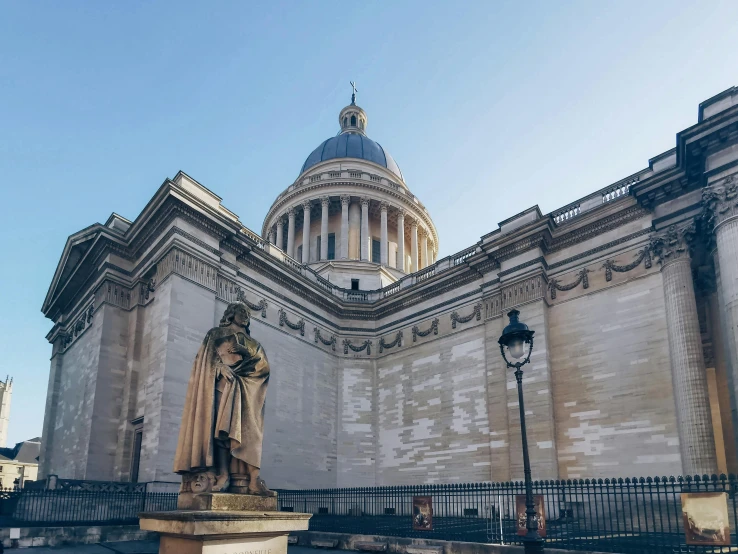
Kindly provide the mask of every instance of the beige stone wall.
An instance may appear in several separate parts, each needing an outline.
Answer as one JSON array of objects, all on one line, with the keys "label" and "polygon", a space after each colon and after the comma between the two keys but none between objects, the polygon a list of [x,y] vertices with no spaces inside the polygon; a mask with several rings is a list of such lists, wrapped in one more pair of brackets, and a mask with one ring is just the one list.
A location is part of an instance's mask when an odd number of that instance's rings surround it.
[{"label": "beige stone wall", "polygon": [[95,393],[98,371],[103,322],[101,317],[95,317],[89,326],[63,354],[58,354],[51,360],[58,365],[53,377],[58,379],[58,400],[55,413],[46,412],[53,417],[45,427],[49,432],[43,437],[46,445],[45,457],[47,474],[57,474],[68,478],[87,479],[87,461],[90,436],[94,413]]},{"label": "beige stone wall", "polygon": [[489,420],[487,410],[487,382],[484,325],[477,325],[443,337],[423,339],[413,345],[411,337],[407,339],[405,348],[377,360],[377,393],[378,443],[377,484],[386,485],[481,481],[490,479]]},{"label": "beige stone wall", "polygon": [[549,311],[549,327],[559,469],[561,478],[596,478],[653,475],[678,475],[682,470],[671,376],[661,274],[653,273],[589,294],[583,294],[556,304]]},{"label": "beige stone wall", "polygon": [[[338,473],[337,486],[373,486],[377,484],[376,473],[377,444],[376,391],[376,376],[374,360],[363,358],[358,355],[353,359],[342,359],[338,361],[337,390],[337,455]],[[310,487],[309,483],[303,483],[302,487]]]},{"label": "beige stone wall", "polygon": [[335,487],[337,483],[336,436],[337,358],[314,344],[311,333],[307,329],[304,338],[297,332],[282,328],[257,316],[252,319],[251,333],[263,345],[270,363],[271,371],[266,404],[264,445],[262,462],[264,478],[270,486],[288,488],[309,486],[319,488]]}]

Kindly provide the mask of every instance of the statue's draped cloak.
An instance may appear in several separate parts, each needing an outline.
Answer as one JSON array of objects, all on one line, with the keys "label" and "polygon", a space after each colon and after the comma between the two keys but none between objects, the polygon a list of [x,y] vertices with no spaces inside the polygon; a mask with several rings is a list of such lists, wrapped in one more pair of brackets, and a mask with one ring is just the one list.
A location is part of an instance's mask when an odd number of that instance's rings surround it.
[{"label": "statue's draped cloak", "polygon": [[[231,327],[217,327],[208,332],[195,358],[187,391],[174,464],[174,472],[188,472],[203,471],[214,467],[214,439],[230,441],[230,450],[233,457],[255,467],[261,467],[264,413],[265,400],[270,370],[264,350],[258,342],[243,332],[235,333]],[[250,351],[241,361],[229,366],[234,375],[233,381],[229,381],[222,376],[218,386],[220,401],[216,404],[216,383],[222,362],[216,348],[219,342],[233,336]]]}]

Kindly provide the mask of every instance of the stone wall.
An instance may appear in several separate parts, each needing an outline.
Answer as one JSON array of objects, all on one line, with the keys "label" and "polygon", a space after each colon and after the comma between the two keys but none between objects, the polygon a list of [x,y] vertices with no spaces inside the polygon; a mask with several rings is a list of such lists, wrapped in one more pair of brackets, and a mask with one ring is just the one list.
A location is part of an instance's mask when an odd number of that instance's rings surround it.
[{"label": "stone wall", "polygon": [[582,295],[557,304],[549,310],[549,325],[559,467],[561,478],[601,478],[617,476],[676,475],[681,473],[681,462],[670,366],[663,292],[660,273],[652,273],[591,294]]},{"label": "stone wall", "polygon": [[94,317],[91,323],[75,341],[63,354],[57,353],[51,361],[55,368],[50,377],[50,381],[57,390],[56,411],[46,411],[46,417],[44,442],[48,445],[44,457],[49,474],[56,474],[75,479],[88,479],[87,466],[90,436],[94,412],[96,384],[98,376],[100,346],[103,328],[102,317]]},{"label": "stone wall", "polygon": [[490,475],[489,421],[487,410],[487,399],[484,325],[478,325],[447,336],[430,339],[415,345],[411,341],[404,349],[377,360],[377,396],[378,440],[377,479],[381,485],[406,485],[440,482],[463,482],[488,480]]}]

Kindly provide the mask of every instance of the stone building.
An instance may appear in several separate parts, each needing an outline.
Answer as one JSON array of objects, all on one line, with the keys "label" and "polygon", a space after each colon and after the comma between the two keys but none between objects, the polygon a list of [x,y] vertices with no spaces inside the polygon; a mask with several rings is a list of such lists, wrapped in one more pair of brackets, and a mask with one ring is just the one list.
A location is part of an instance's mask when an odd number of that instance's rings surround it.
[{"label": "stone building", "polygon": [[616,477],[736,471],[738,288],[738,89],[732,88],[700,104],[697,124],[676,134],[676,147],[650,159],[647,167],[546,215],[536,205],[505,220],[459,253],[437,260],[439,235],[429,214],[386,149],[367,137],[367,114],[353,102],[339,113],[340,134],[325,141],[308,156],[296,180],[277,196],[258,234],[248,229],[217,195],[182,172],[164,182],[133,222],[116,214],[69,237],[42,308],[54,325],[47,337],[53,346],[42,446],[41,473],[79,479],[173,481],[172,461],[191,362],[206,330],[216,325],[227,303],[242,298],[252,309],[252,332],[265,347],[273,369],[267,402],[263,474],[270,485],[280,487],[335,487],[517,479],[523,476],[515,379],[503,365],[497,341],[513,306],[537,335],[524,383],[534,478]]},{"label": "stone building", "polygon": [[40,451],[40,436],[32,439],[18,443],[12,448],[0,448],[0,490],[12,488],[19,489],[23,488],[24,484],[36,480],[38,472],[38,459]]},{"label": "stone building", "polygon": [[8,376],[4,382],[0,380],[0,447],[5,447],[7,443],[8,431],[10,416],[10,411],[12,396],[12,379]]}]

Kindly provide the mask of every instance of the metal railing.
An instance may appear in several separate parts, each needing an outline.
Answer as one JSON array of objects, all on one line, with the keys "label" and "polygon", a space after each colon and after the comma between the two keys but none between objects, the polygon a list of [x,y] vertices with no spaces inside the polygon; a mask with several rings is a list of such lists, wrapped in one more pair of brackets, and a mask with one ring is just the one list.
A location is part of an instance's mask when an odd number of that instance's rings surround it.
[{"label": "metal railing", "polygon": [[[603,552],[637,553],[736,552],[735,547],[686,545],[681,500],[682,492],[726,492],[732,545],[736,545],[736,491],[738,480],[733,475],[691,478],[671,477],[583,480],[539,481],[534,483],[534,494],[544,496],[546,544],[550,547]],[[524,497],[525,490],[523,482],[510,482],[307,490],[279,490],[280,510],[312,513],[309,530],[316,531],[490,543],[519,544],[516,496]],[[433,509],[433,529],[424,531],[413,530],[413,500],[414,496],[431,496]]]},{"label": "metal railing", "polygon": [[161,511],[176,510],[178,493],[156,492],[148,492],[144,490],[88,490],[63,488],[54,490],[38,490],[34,489],[14,490],[0,490],[0,527],[13,527],[64,525],[138,524],[138,513],[145,511]]}]

